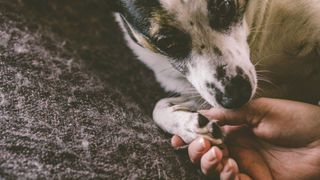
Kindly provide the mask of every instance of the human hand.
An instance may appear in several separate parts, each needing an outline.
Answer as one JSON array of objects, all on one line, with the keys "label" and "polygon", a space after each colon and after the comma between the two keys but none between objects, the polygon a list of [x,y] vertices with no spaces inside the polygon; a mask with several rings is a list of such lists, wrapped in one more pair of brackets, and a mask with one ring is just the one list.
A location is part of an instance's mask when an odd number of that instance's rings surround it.
[{"label": "human hand", "polygon": [[[191,160],[195,163],[200,163],[202,171],[207,175],[215,173],[220,175],[221,179],[244,179],[249,178],[239,173],[238,168],[244,173],[255,179],[314,179],[320,177],[320,107],[291,101],[261,98],[253,101],[239,110],[214,109],[200,112],[210,119],[218,119],[220,125],[223,125],[227,133],[226,143],[228,148],[223,150],[216,147],[211,147],[210,142],[203,139],[198,139],[189,145],[189,155]],[[174,136],[172,143],[175,148],[183,144],[182,140],[178,136]],[[225,169],[230,169],[226,176]],[[230,157],[235,158],[236,164]]]}]

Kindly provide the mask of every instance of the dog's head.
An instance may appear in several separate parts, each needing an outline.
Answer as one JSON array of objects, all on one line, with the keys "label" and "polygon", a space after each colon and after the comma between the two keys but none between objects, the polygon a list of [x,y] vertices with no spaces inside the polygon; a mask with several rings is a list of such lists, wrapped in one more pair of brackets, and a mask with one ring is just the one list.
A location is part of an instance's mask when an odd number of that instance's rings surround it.
[{"label": "dog's head", "polygon": [[166,56],[174,68],[183,73],[205,100],[214,106],[220,105],[227,108],[237,108],[248,102],[255,92],[257,84],[256,73],[254,67],[251,62],[247,40],[247,28],[244,19],[244,15],[248,0],[120,0],[120,7],[119,11],[122,15],[125,26],[128,31],[130,36],[137,44],[154,52]]}]

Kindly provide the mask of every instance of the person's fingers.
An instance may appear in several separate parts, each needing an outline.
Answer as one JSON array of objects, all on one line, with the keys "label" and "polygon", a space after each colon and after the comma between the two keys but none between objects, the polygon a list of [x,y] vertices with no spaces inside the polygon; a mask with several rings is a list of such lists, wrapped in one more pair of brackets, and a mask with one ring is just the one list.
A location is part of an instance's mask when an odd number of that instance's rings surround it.
[{"label": "person's fingers", "polygon": [[233,109],[213,108],[209,110],[202,110],[198,112],[212,120],[218,120],[218,124],[222,126],[225,125],[241,125],[246,124],[254,126],[258,125],[262,119],[266,116],[269,111],[273,106],[275,100],[263,98],[258,98],[260,99],[253,100],[239,109]]},{"label": "person's fingers", "polygon": [[236,179],[241,180],[251,180],[253,179],[248,176],[248,175],[240,173],[238,174]]},{"label": "person's fingers", "polygon": [[262,159],[261,155],[257,152],[239,147],[229,147],[230,153],[231,155],[236,161],[239,166],[242,167],[242,171],[249,175],[254,179],[258,179],[262,177],[266,179],[272,179],[272,176],[269,169],[267,163],[266,165],[264,159]]},{"label": "person's fingers", "polygon": [[171,140],[171,143],[172,147],[176,149],[180,147],[185,145],[186,143],[181,139],[183,138],[178,137],[180,136],[174,135]]},{"label": "person's fingers", "polygon": [[202,137],[201,137],[193,141],[189,146],[188,151],[190,159],[193,163],[199,163],[200,160],[203,155],[210,149],[211,145],[209,141]]},{"label": "person's fingers", "polygon": [[208,176],[209,175],[216,174],[220,174],[223,168],[223,164],[221,163],[223,156],[223,152],[217,147],[213,147],[206,153],[205,153],[201,159],[201,169],[204,174]]},{"label": "person's fingers", "polygon": [[237,174],[239,173],[239,169],[237,164],[233,159],[229,158],[230,159],[227,159],[225,164],[224,165],[222,172],[220,174],[220,179],[223,180],[233,180],[237,179]]},{"label": "person's fingers", "polygon": [[218,108],[213,108],[209,110],[202,110],[198,112],[205,116],[209,119],[214,120],[218,120],[218,122],[217,123],[222,126],[223,125],[241,125],[246,123],[247,121],[248,116],[246,112],[243,109],[233,110]]}]

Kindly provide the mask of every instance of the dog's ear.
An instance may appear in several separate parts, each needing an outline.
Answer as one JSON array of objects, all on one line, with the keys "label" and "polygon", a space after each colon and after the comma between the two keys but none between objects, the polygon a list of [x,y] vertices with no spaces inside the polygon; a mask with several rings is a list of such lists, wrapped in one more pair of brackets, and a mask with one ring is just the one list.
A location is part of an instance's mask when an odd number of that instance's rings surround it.
[{"label": "dog's ear", "polygon": [[124,27],[126,30],[131,39],[137,44],[154,52],[158,52],[157,48],[152,44],[150,38],[141,33],[134,28],[127,20],[123,15],[120,15],[121,19],[123,23]]}]

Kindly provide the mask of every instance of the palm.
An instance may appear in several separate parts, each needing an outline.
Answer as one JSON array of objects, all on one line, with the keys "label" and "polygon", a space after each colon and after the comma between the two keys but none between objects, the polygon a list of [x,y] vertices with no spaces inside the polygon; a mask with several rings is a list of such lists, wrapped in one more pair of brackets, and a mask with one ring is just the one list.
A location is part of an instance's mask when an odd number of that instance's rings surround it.
[{"label": "palm", "polygon": [[295,148],[272,144],[261,140],[247,130],[242,129],[232,132],[228,138],[227,142],[233,142],[231,143],[227,143],[231,157],[235,158],[242,172],[246,173],[254,179],[291,179],[289,180],[298,179],[313,179],[320,176],[320,156],[319,147],[295,147]]}]

